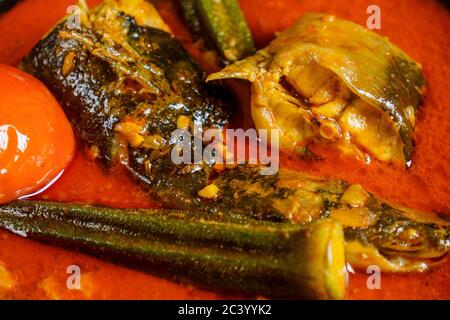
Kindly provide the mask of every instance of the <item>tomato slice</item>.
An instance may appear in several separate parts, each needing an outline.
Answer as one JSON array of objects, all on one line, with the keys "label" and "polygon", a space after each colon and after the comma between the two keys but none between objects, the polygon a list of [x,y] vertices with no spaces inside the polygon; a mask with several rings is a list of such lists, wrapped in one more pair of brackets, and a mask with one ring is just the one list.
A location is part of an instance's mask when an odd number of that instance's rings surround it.
[{"label": "tomato slice", "polygon": [[61,107],[49,91],[40,81],[17,69],[6,65],[0,65],[0,203],[4,203],[38,191],[54,180],[60,175],[73,156],[76,145],[72,129]]}]

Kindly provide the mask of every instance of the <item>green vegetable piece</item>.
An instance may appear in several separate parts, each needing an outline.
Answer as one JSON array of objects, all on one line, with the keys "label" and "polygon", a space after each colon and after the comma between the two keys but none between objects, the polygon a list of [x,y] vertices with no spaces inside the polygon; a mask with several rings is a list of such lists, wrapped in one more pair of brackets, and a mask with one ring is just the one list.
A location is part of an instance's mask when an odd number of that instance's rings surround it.
[{"label": "green vegetable piece", "polygon": [[251,33],[248,26],[245,18],[238,4],[237,0],[195,0],[191,1],[187,0],[180,0],[180,4],[185,18],[195,37],[199,37],[203,36],[215,49],[224,60],[225,63],[231,63],[244,58],[254,53],[255,49]]},{"label": "green vegetable piece", "polygon": [[0,207],[0,225],[21,235],[71,248],[77,248],[84,252],[143,269],[174,280],[191,283],[204,287],[229,292],[236,292],[278,298],[343,299],[346,285],[345,250],[343,229],[340,224],[330,219],[320,220],[305,227],[290,224],[259,222],[250,220],[228,221],[211,220],[207,215],[184,211],[163,209],[119,209],[53,202],[19,201]]}]

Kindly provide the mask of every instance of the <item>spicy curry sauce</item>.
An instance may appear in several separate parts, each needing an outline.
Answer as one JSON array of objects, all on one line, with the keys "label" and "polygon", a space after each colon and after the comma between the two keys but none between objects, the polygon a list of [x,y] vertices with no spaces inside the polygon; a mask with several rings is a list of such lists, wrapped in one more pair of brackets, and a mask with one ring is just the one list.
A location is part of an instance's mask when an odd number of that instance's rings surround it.
[{"label": "spicy curry sauce", "polygon": [[[322,160],[314,162],[283,155],[281,160],[283,165],[322,176],[344,179],[352,183],[359,183],[380,198],[418,209],[431,210],[450,214],[450,147],[448,136],[450,129],[450,113],[446,111],[447,101],[450,96],[447,84],[450,74],[448,65],[450,42],[450,13],[438,1],[404,0],[379,0],[374,3],[381,7],[381,33],[422,64],[428,87],[423,107],[419,113],[414,138],[416,147],[411,170],[375,161],[368,165],[319,147],[313,150],[327,156]],[[71,299],[209,299],[230,297],[178,284],[112,264],[75,252],[21,238],[5,231],[0,231],[0,298]],[[156,206],[123,171],[109,171],[87,158],[83,147],[80,143],[75,157],[60,179],[37,198],[64,201],[74,201],[101,204],[118,207],[151,207]],[[341,1],[316,0],[312,1],[284,0],[240,0],[258,47],[264,47],[274,36],[274,32],[286,29],[302,14],[308,12],[326,12],[365,25],[368,15],[365,10],[374,1],[356,0],[348,7]],[[74,4],[74,0],[25,0],[0,18],[0,63],[16,65],[43,35],[47,33],[66,13],[68,6]],[[351,273],[347,299],[450,299],[450,260],[430,273],[403,275],[382,274],[380,290],[369,290],[366,284],[368,276],[363,272]],[[193,45],[188,31],[180,20],[173,2],[160,0],[155,2],[163,18],[195,58],[200,59],[202,55],[197,46]],[[82,273],[82,290],[68,290],[66,285],[68,265],[79,265]],[[243,101],[248,100],[247,87],[243,86],[238,91]],[[88,1],[92,6],[100,1]]]}]

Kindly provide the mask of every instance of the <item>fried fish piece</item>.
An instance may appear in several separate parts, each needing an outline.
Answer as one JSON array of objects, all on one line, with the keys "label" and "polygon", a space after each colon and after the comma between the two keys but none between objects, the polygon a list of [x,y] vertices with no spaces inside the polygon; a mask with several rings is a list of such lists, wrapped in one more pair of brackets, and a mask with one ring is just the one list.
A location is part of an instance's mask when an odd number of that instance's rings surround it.
[{"label": "fried fish piece", "polygon": [[125,1],[117,0],[108,0],[92,10],[85,9],[81,15],[81,27],[73,28],[67,19],[62,21],[43,39],[36,46],[22,62],[21,67],[44,82],[61,104],[79,137],[90,146],[99,160],[110,165],[123,165],[163,203],[182,208],[195,206],[197,192],[207,184],[211,165],[203,164],[189,170],[176,165],[171,160],[172,132],[177,129],[181,118],[188,118],[192,123],[203,127],[221,129],[228,124],[232,113],[232,95],[222,88],[204,83],[205,74],[174,37],[151,4],[142,0]]},{"label": "fried fish piece", "polygon": [[272,43],[252,56],[237,62],[208,77],[208,81],[230,78],[246,79],[252,83],[252,97],[251,114],[257,128],[279,129],[281,133],[281,146],[288,150],[317,141],[327,142],[340,147],[343,151],[361,154],[365,152],[380,160],[410,165],[413,149],[412,136],[417,112],[424,92],[425,80],[420,66],[387,39],[354,23],[330,15],[313,13],[304,15],[290,28],[278,34]]}]

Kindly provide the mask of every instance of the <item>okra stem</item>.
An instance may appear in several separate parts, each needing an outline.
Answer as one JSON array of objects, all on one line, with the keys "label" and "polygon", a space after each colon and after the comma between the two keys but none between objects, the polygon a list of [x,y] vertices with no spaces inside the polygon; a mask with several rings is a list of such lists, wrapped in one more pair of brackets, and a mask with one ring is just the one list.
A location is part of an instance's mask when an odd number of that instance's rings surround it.
[{"label": "okra stem", "polygon": [[195,37],[202,37],[214,47],[225,63],[228,63],[240,60],[254,53],[255,50],[252,36],[248,26],[244,15],[241,10],[237,0],[180,0],[180,5],[185,19]]},{"label": "okra stem", "polygon": [[280,223],[270,223],[248,220],[235,220],[219,221],[204,214],[167,209],[122,209],[53,202],[19,201],[0,207],[0,226],[28,237],[71,248],[160,275],[172,280],[190,283],[204,288],[277,298],[342,299],[345,291],[345,249],[343,231],[341,225],[330,219],[321,220],[306,227]]}]

